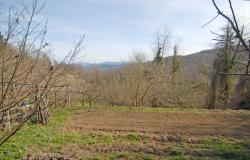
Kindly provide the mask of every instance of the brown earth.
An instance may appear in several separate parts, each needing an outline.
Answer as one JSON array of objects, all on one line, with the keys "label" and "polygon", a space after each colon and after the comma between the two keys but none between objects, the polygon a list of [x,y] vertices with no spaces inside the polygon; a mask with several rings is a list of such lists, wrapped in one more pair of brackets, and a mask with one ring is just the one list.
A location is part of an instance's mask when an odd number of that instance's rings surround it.
[{"label": "brown earth", "polygon": [[[147,154],[154,157],[150,159],[169,159],[184,156],[188,159],[192,157],[199,159],[240,159],[244,158],[248,160],[250,147],[243,142],[250,139],[250,112],[246,111],[242,112],[238,111],[229,112],[221,110],[217,112],[202,110],[198,112],[191,111],[155,112],[121,111],[107,108],[105,109],[95,109],[82,111],[75,114],[63,125],[63,132],[75,132],[81,135],[90,135],[96,142],[88,144],[81,143],[75,144],[68,144],[62,148],[58,154],[46,154],[27,158],[27,160],[52,159],[59,160],[68,159],[68,156],[70,160],[87,159],[92,159],[98,155],[103,159],[148,159]],[[101,139],[106,135],[112,135],[112,140],[108,142],[102,142]],[[240,146],[245,146],[240,150],[236,150]],[[231,147],[224,149],[220,146],[227,147]],[[116,154],[115,158],[109,158]],[[49,150],[44,152],[49,153]],[[135,132],[135,134],[129,132]]]},{"label": "brown earth", "polygon": [[22,159],[23,160],[74,160],[74,158],[69,158],[63,155],[55,154],[42,154],[44,155],[34,156],[28,155],[27,157]]},{"label": "brown earth", "polygon": [[149,112],[143,112],[116,111],[111,109],[102,109],[100,110],[90,110],[86,112],[81,112],[76,114],[65,126],[66,130],[71,131],[81,132],[96,131],[119,132],[137,132],[146,133],[176,135],[192,137],[202,136],[219,136],[237,138],[250,138],[250,115],[248,112],[244,114],[240,113],[218,113],[214,112],[210,113],[176,112],[155,113]]}]

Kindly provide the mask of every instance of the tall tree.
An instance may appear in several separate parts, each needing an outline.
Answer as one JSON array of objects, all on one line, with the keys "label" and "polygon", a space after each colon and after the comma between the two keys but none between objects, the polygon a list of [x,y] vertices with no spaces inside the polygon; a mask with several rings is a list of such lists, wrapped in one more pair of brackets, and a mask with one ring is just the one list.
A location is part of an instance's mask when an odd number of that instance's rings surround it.
[{"label": "tall tree", "polygon": [[[228,24],[227,26],[222,29],[224,33],[221,35],[217,36],[216,40],[217,42],[217,46],[219,47],[219,51],[217,54],[217,58],[214,63],[214,69],[212,77],[211,90],[210,88],[209,106],[210,108],[214,108],[217,104],[219,105],[223,105],[225,106],[229,104],[232,95],[233,83],[234,78],[228,74],[233,73],[235,68],[235,60],[237,57],[237,52],[234,52],[235,46],[237,45],[237,41],[230,25]],[[221,74],[223,73],[228,73],[226,74]]]},{"label": "tall tree", "polygon": [[[244,36],[243,31],[244,30],[240,26],[237,19],[233,5],[231,0],[228,0],[229,8],[229,13],[231,13],[231,16],[228,15],[227,12],[222,11],[218,5],[217,4],[216,0],[212,0],[214,6],[217,11],[218,15],[216,17],[220,16],[222,17],[229,23],[233,33],[238,41],[238,42],[235,53],[236,53],[233,57],[235,58],[238,54],[243,56],[243,60],[239,63],[243,66],[240,72],[236,72],[232,73],[228,72],[228,70],[223,70],[226,71],[219,74],[222,75],[240,76],[240,81],[238,81],[237,86],[235,90],[235,97],[237,97],[237,100],[234,100],[234,105],[241,106],[241,104],[246,104],[246,100],[247,101],[244,97],[249,97],[244,95],[247,94],[249,95],[249,89],[246,87],[241,87],[244,86],[248,86],[249,81],[249,77],[250,57],[250,40],[249,38]],[[210,108],[211,107],[215,106],[214,105],[213,99],[210,104]],[[215,92],[209,97],[211,97],[215,98]],[[232,59],[231,62],[235,63],[236,59]],[[242,92],[237,92],[237,88],[241,88],[240,91]],[[215,83],[213,87],[217,86],[215,85]],[[241,52],[237,51],[241,50]],[[247,104],[250,105],[250,103]]]},{"label": "tall tree", "polygon": [[178,45],[175,45],[173,49],[174,54],[173,55],[171,67],[171,80],[173,83],[176,79],[176,76],[180,69],[180,61],[178,55],[179,57],[179,49]]},{"label": "tall tree", "polygon": [[222,16],[230,25],[234,33],[236,38],[239,40],[240,44],[244,50],[244,51],[249,55],[244,58],[246,58],[245,73],[243,74],[241,73],[236,75],[249,75],[250,59],[250,39],[245,37],[244,36],[241,28],[237,20],[236,15],[234,10],[233,5],[231,0],[228,0],[229,5],[230,7],[230,11],[232,15],[232,18],[229,18],[231,17],[227,15],[220,9],[215,0],[212,0],[213,4],[217,11],[218,15]]},{"label": "tall tree", "polygon": [[166,54],[167,48],[169,44],[169,40],[170,36],[169,32],[166,28],[163,32],[158,31],[156,35],[156,41],[153,47],[153,51],[155,55],[154,60],[155,63],[159,64],[163,64],[164,62],[164,55]]}]

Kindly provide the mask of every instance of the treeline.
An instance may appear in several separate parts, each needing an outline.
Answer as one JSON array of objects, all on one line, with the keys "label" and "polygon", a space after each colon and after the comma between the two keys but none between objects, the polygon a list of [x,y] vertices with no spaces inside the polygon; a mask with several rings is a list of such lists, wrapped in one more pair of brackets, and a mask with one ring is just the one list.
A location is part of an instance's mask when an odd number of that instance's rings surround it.
[{"label": "treeline", "polygon": [[122,67],[123,68],[108,70],[104,70],[97,68],[86,70],[79,65],[72,66],[69,73],[77,79],[73,80],[72,78],[70,83],[72,87],[80,91],[81,94],[80,99],[82,103],[88,103],[91,105],[95,102],[113,106],[127,106],[140,107],[144,106],[159,107],[206,107],[206,102],[209,84],[207,80],[208,72],[206,76],[202,73],[197,73],[197,76],[205,76],[199,79],[186,76],[189,73],[183,73],[182,57],[178,55],[178,47],[174,46],[174,54],[169,62],[162,58],[157,57],[157,53],[154,60],[149,62],[144,61],[143,55],[139,53],[134,55],[134,60]]},{"label": "treeline", "polygon": [[[192,107],[203,108],[207,106],[208,92],[209,90],[211,71],[204,72],[204,70],[208,70],[205,65],[197,66],[195,73],[189,73],[195,71],[186,71],[190,64],[183,64],[180,48],[178,44],[172,45],[169,31],[166,30],[162,32],[157,32],[154,44],[152,48],[152,53],[155,58],[151,61],[147,61],[144,54],[141,52],[136,52],[128,63],[120,68],[108,70],[103,70],[99,68],[85,69],[80,65],[71,65],[71,68],[68,72],[68,83],[79,94],[74,96],[76,101],[80,101],[84,104],[87,103],[91,105],[94,103],[99,103],[114,106],[123,106],[142,107],[146,106],[151,107],[180,107],[187,108]],[[169,55],[172,54],[169,58],[164,58],[165,55]]]},{"label": "treeline", "polygon": [[[165,33],[157,35],[155,46],[153,49],[154,57],[153,61],[146,61],[143,53],[139,52],[134,54],[130,62],[118,69],[107,70],[103,70],[99,68],[85,70],[81,65],[72,65],[69,74],[76,79],[69,83],[74,88],[82,95],[77,98],[83,103],[88,103],[91,105],[94,103],[100,103],[113,106],[127,106],[140,107],[144,106],[159,107],[180,107],[187,108],[191,107],[202,108],[208,108],[212,109],[217,108],[249,109],[250,101],[250,86],[249,75],[244,73],[246,66],[246,61],[248,54],[244,49],[230,25],[227,25],[222,28],[222,33],[215,36],[216,42],[215,48],[211,53],[211,64],[204,65],[202,63],[192,66],[194,62],[184,63],[178,45],[170,47],[169,42],[169,36]],[[173,53],[171,57],[164,58],[165,52],[169,51],[170,49]],[[200,56],[196,56],[197,60],[201,60]],[[241,29],[243,33],[244,28]]]}]

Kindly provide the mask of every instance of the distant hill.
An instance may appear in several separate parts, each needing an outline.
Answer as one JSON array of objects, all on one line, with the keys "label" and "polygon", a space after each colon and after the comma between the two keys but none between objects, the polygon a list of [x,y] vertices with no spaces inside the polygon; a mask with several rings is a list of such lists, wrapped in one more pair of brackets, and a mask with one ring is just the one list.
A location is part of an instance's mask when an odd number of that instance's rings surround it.
[{"label": "distant hill", "polygon": [[[202,74],[206,75],[210,73],[212,71],[213,63],[219,50],[217,49],[209,49],[211,50],[206,50],[196,53],[188,55],[183,56],[179,56],[181,63],[182,67],[182,72],[184,76],[190,77],[193,79],[200,79],[202,75]],[[82,63],[81,65],[86,69],[92,69],[96,67],[102,69],[107,70],[111,69],[115,69],[120,68],[127,64],[126,62],[105,62],[101,63],[95,63],[97,64],[89,63]],[[171,55],[170,57],[166,57],[165,60],[166,64],[171,65],[172,57]]]},{"label": "distant hill", "polygon": [[115,69],[123,67],[126,63],[127,62],[105,62],[101,63],[95,63],[97,64],[91,63],[82,63],[82,66],[86,69],[92,69],[96,67],[102,69],[107,70],[111,69]]},{"label": "distant hill", "polygon": [[[219,52],[219,49],[209,49],[211,50],[206,50],[196,53],[184,56],[179,56],[181,62],[182,74],[188,78],[197,79],[201,79],[202,77],[202,75],[206,75],[211,73],[213,69],[213,64],[218,52]],[[171,55],[171,57],[167,57],[165,58],[166,64],[167,64],[171,65],[172,57]]]}]

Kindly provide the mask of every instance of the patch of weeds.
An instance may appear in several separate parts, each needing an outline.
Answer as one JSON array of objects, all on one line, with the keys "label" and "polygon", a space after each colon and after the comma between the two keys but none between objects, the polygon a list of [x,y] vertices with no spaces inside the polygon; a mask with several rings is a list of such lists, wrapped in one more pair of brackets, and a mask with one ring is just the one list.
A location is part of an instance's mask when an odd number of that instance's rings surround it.
[{"label": "patch of weeds", "polygon": [[104,144],[109,144],[113,143],[114,139],[112,135],[110,134],[105,133],[102,133],[95,135],[95,138],[97,142],[97,143]]},{"label": "patch of weeds", "polygon": [[96,156],[93,158],[90,159],[92,160],[102,160],[102,157],[100,156]]},{"label": "patch of weeds", "polygon": [[105,144],[112,144],[114,141],[113,136],[109,135],[105,135],[101,137],[99,141],[100,143]]},{"label": "patch of weeds", "polygon": [[25,146],[21,147],[23,146],[19,146],[19,144],[5,143],[5,145],[4,143],[2,147],[1,145],[0,158],[0,159],[7,160],[19,159],[21,157],[26,153],[26,149],[27,149]]},{"label": "patch of weeds", "polygon": [[170,147],[169,146],[166,150],[170,158],[170,159],[177,160],[190,160],[195,159],[194,157],[190,155],[186,155],[186,149],[188,148],[183,148],[183,147],[181,144],[180,146]]},{"label": "patch of weeds", "polygon": [[110,160],[123,159],[128,159],[129,157],[129,153],[125,152],[120,152],[122,153],[114,153],[110,155]]},{"label": "patch of weeds", "polygon": [[147,139],[143,139],[143,144],[148,144],[149,142],[149,140]]},{"label": "patch of weeds", "polygon": [[154,160],[154,157],[150,155],[145,155],[141,158],[144,160]]},{"label": "patch of weeds", "polygon": [[212,156],[221,157],[221,158],[228,159],[250,159],[249,150],[246,146],[246,143],[241,142],[237,142],[235,141],[222,138],[215,138],[217,139],[213,139],[200,141],[200,145],[199,147],[208,151],[209,151],[211,157]]},{"label": "patch of weeds", "polygon": [[215,138],[217,139],[204,140],[200,141],[201,143],[201,148],[214,149],[222,151],[235,150],[240,150],[244,149],[244,145],[243,143],[235,142],[233,140],[229,140],[222,138]]},{"label": "patch of weeds", "polygon": [[[146,154],[139,153],[125,152],[116,152],[118,153],[114,152],[116,153],[109,153],[108,159],[113,160],[122,159],[137,160],[151,160],[160,159],[158,160],[162,159],[162,160],[166,158],[162,157],[159,157],[154,155]],[[105,157],[103,154],[102,158]]]},{"label": "patch of weeds", "polygon": [[83,137],[83,139],[82,143],[86,145],[92,145],[96,143],[95,137],[90,135],[87,135]]},{"label": "patch of weeds", "polygon": [[[89,145],[100,144],[112,144],[114,140],[113,136],[112,135],[103,133],[104,134],[100,133],[101,134],[97,133],[99,134],[92,134],[82,135],[82,136],[80,141],[82,142],[76,144],[80,144]],[[78,140],[77,142],[79,142]]]},{"label": "patch of weeds", "polygon": [[127,139],[128,140],[132,142],[139,142],[141,140],[140,136],[134,133],[129,133],[129,135],[128,133],[126,137]]},{"label": "patch of weeds", "polygon": [[168,150],[170,156],[182,156],[183,155],[182,152],[175,148],[169,147]]},{"label": "patch of weeds", "polygon": [[156,155],[147,154],[135,153],[136,154],[131,154],[133,155],[133,159],[140,160],[153,160],[158,159],[160,160],[163,159],[161,160],[165,159],[163,160],[167,159],[163,157],[154,156]]},{"label": "patch of weeds", "polygon": [[[193,157],[187,156],[181,155],[183,156],[179,156],[171,157],[172,160],[203,160],[200,158],[198,159]],[[205,160],[205,159],[204,158],[204,160]],[[206,158],[206,160],[207,160],[207,159]]]},{"label": "patch of weeds", "polygon": [[[78,111],[83,109],[78,106],[74,106],[66,108],[59,108],[51,112],[51,117],[50,124],[46,126],[41,125],[37,125],[30,123],[27,124],[19,131],[5,143],[0,147],[0,159],[8,160],[19,159],[23,158],[27,153],[28,151],[33,150],[39,150],[41,151],[49,149],[56,151],[60,150],[64,145],[73,142],[78,142],[80,138],[76,135],[68,134],[61,133],[61,127],[66,120],[72,115]],[[36,154],[35,151],[31,153]]]}]

